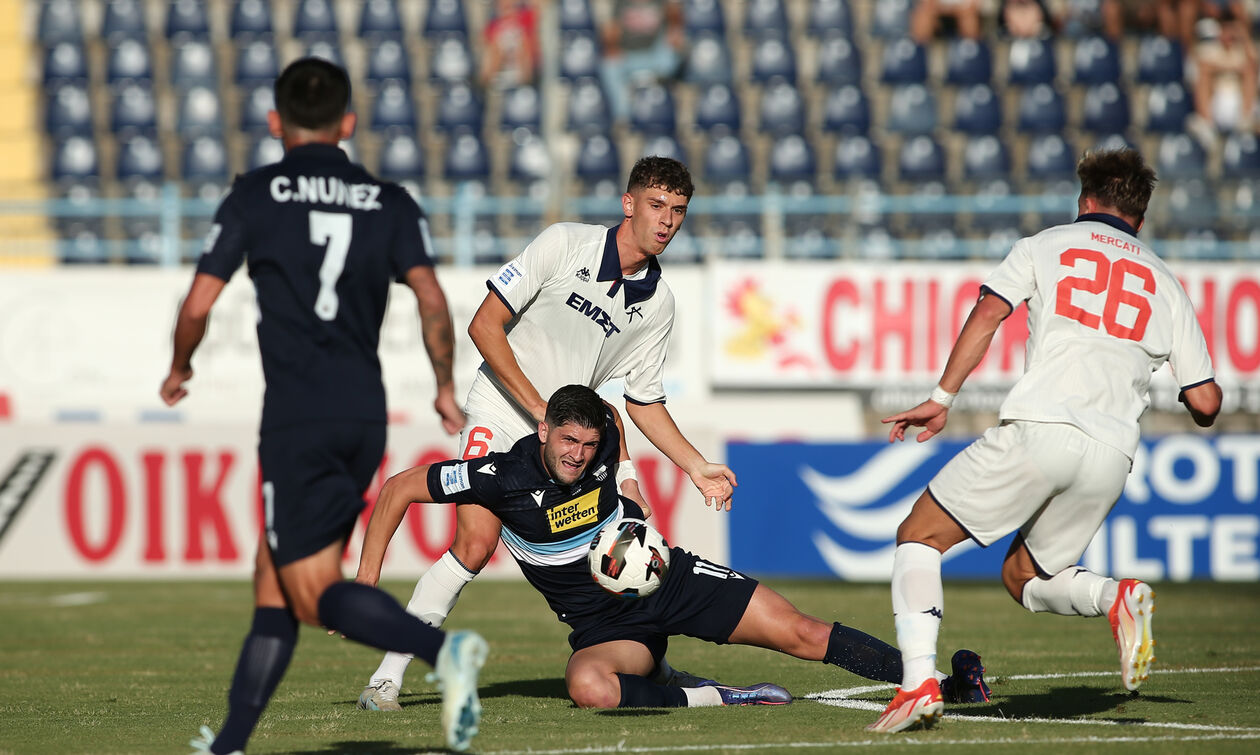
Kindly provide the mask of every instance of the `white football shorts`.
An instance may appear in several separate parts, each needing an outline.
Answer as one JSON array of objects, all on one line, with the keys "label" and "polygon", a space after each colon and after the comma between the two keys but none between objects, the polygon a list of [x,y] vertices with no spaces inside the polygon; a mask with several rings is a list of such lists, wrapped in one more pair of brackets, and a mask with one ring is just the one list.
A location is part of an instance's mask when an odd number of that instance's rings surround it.
[{"label": "white football shorts", "polygon": [[493,384],[479,372],[471,388],[464,407],[467,422],[460,436],[459,448],[461,458],[480,458],[491,452],[506,452],[523,436],[538,433],[537,425]]},{"label": "white football shorts", "polygon": [[994,427],[948,462],[929,484],[930,495],[982,546],[987,546],[1018,528],[1037,567],[1049,576],[1077,563],[1122,492],[1132,463],[1120,450],[1097,441],[1070,424],[1021,421],[1007,421]]}]

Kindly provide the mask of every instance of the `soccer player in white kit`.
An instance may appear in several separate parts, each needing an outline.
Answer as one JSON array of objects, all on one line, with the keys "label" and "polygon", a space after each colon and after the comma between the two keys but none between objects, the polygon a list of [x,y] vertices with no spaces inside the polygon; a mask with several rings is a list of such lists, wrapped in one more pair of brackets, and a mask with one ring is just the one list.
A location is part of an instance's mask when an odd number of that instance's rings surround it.
[{"label": "soccer player in white kit", "polygon": [[1020,240],[984,283],[979,298],[954,345],[939,384],[923,404],[882,421],[893,425],[889,442],[903,440],[907,427],[926,427],[917,439],[922,442],[942,431],[957,391],[983,358],[998,326],[1021,301],[1027,303],[1029,332],[1025,371],[1000,408],[999,423],[949,462],[930,483],[899,528],[891,584],[896,633],[903,660],[903,683],[883,714],[868,729],[891,732],[933,725],[945,707],[934,675],[936,646],[944,603],[940,570],[943,552],[968,538],[985,547],[1014,530],[1020,531],[1003,563],[1002,579],[1011,596],[1030,611],[1085,616],[1108,615],[1118,650],[1124,687],[1135,691],[1147,677],[1154,657],[1151,630],[1153,591],[1139,580],[1106,578],[1075,565],[1122,492],[1139,438],[1138,420],[1148,405],[1150,375],[1167,361],[1181,387],[1180,399],[1200,427],[1212,425],[1220,408],[1221,394],[1194,309],[1178,280],[1137,236],[1156,178],[1138,152],[1127,149],[1086,153],[1076,167],[1081,183],[1077,220]]},{"label": "soccer player in white kit", "polygon": [[[674,313],[674,299],[656,260],[682,225],[694,187],[685,165],[667,157],[644,157],[633,166],[622,202],[624,221],[615,227],[560,222],[543,230],[521,253],[486,281],[489,292],[469,325],[469,333],[483,357],[465,406],[468,421],[461,437],[462,458],[480,458],[491,452],[506,452],[522,437],[536,433],[546,411],[545,398],[564,385],[578,383],[595,389],[612,379],[623,378],[627,414],[644,435],[691,479],[709,506],[729,510],[736,477],[727,466],[708,462],[681,433],[666,408],[662,376]],[[462,589],[488,562],[497,546],[501,524],[494,514],[479,506],[458,506],[456,535],[450,548],[421,578],[406,609],[433,626],[440,628]],[[389,652],[360,696],[359,708],[398,711],[397,696],[410,657]],[[624,461],[618,468],[618,489],[650,512],[638,488],[633,465]],[[663,659],[658,680],[691,685],[700,679],[672,670]]]}]

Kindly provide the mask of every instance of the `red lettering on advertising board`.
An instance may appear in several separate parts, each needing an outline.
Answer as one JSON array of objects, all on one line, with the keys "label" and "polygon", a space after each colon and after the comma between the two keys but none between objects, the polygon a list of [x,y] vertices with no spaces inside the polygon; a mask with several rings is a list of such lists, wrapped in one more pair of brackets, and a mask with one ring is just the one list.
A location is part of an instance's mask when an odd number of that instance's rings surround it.
[{"label": "red lettering on advertising board", "polygon": [[885,341],[891,337],[901,340],[901,354],[900,367],[904,370],[914,365],[913,350],[915,323],[915,282],[910,279],[902,281],[901,307],[895,311],[886,306],[887,294],[885,281],[881,279],[875,282],[874,321],[874,369],[878,371],[885,369]]},{"label": "red lettering on advertising board", "polygon": [[[1226,337],[1229,356],[1234,368],[1242,372],[1253,372],[1260,366],[1260,335],[1257,335],[1256,323],[1260,318],[1260,283],[1254,280],[1242,280],[1231,290],[1226,307]],[[1243,334],[1238,331],[1245,315],[1251,326],[1248,330],[1254,339],[1249,352],[1241,341]]]},{"label": "red lettering on advertising board", "polygon": [[165,492],[163,474],[165,467],[165,454],[159,451],[143,453],[142,460],[145,478],[145,505],[146,509],[144,547],[142,558],[147,562],[163,562],[166,558],[163,535],[164,527]]},{"label": "red lettering on advertising board", "polygon": [[[438,508],[442,514],[435,517],[433,511],[418,512],[414,505],[404,519],[411,541],[420,555],[430,561],[436,561],[446,552],[454,538],[456,527],[456,506],[452,504],[419,504],[431,509]],[[445,461],[450,458],[449,451],[433,448],[429,448],[422,452],[414,462],[413,467]],[[432,526],[425,528],[426,522],[432,523],[435,519],[443,523],[440,531]],[[502,557],[499,548],[491,558],[491,563],[495,563]]]},{"label": "red lettering on advertising board", "polygon": [[[111,555],[121,539],[126,517],[125,492],[121,472],[117,463],[104,448],[93,446],[82,452],[73,462],[67,480],[64,498],[66,527],[72,543],[78,552],[89,562],[100,562]],[[104,475],[106,484],[105,533],[98,542],[91,542],[85,526],[84,478],[93,469]]]},{"label": "red lettering on advertising board", "polygon": [[838,311],[843,303],[856,310],[860,303],[860,298],[854,285],[850,280],[842,279],[832,283],[825,296],[823,306],[822,334],[824,351],[828,362],[832,368],[838,371],[846,371],[852,369],[857,363],[860,350],[858,344],[850,341],[847,348],[837,343],[837,335],[834,331],[836,324],[842,313]]},{"label": "red lettering on advertising board", "polygon": [[222,489],[234,460],[233,454],[229,451],[223,451],[218,454],[219,470],[217,477],[208,488],[203,486],[201,474],[206,455],[199,452],[187,452],[183,458],[185,476],[187,513],[184,558],[186,562],[198,562],[206,559],[206,553],[202,540],[202,530],[207,524],[213,528],[217,545],[214,558],[221,561],[232,561],[238,558],[238,551],[223,507]]},{"label": "red lettering on advertising board", "polygon": [[[682,470],[666,459],[654,455],[638,457],[635,462],[641,491],[653,510],[651,523],[668,541],[672,539],[672,530],[673,518],[678,504],[684,490],[688,488],[690,481]],[[663,483],[662,476],[673,477],[667,490]]]}]

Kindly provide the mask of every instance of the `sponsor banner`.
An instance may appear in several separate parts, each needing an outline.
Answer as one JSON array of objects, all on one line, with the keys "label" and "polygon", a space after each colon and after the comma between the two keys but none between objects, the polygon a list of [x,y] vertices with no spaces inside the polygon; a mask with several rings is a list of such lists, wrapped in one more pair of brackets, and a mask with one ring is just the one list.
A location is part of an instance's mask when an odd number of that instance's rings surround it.
[{"label": "sponsor banner", "polygon": [[[198,577],[247,577],[251,572],[262,521],[256,433],[251,427],[148,425],[66,425],[23,426],[21,434],[5,432],[0,449],[0,579],[33,578]],[[725,527],[716,522],[685,475],[657,452],[634,450],[641,489],[655,508],[653,522],[670,541],[714,559],[726,558]],[[417,576],[445,552],[454,535],[455,505],[412,505],[387,552],[385,571],[387,577]],[[372,501],[387,477],[412,466],[450,459],[456,452],[456,438],[410,426],[391,426],[386,458],[366,497]],[[483,574],[514,579],[520,572],[502,547]],[[346,576],[354,576],[363,525],[354,532],[345,562]],[[699,433],[696,442],[706,448],[714,443],[712,434]]]},{"label": "sponsor banner", "polygon": [[[935,439],[925,443],[731,443],[727,453],[730,465],[740,471],[740,506],[730,525],[731,567],[757,575],[832,576],[858,581],[887,581],[891,573],[896,529],[935,473],[968,443]],[[1082,559],[1082,564],[1097,572],[1154,581],[1205,579],[1224,581],[1260,581],[1260,435],[1186,435],[1143,440],[1123,495]],[[984,550],[969,541],[946,553],[942,570],[946,577],[998,578],[1010,536]]]}]

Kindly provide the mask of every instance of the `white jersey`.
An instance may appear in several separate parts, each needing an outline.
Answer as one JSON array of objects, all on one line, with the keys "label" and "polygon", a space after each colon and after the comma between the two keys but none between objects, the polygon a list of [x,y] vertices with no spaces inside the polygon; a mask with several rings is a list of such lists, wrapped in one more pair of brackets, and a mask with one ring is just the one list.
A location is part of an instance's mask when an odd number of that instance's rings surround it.
[{"label": "white jersey", "polygon": [[1132,458],[1139,440],[1138,420],[1148,406],[1150,375],[1168,360],[1182,389],[1215,379],[1204,337],[1191,303],[1178,280],[1122,220],[1097,213],[1020,240],[983,285],[1015,307],[1027,300],[1029,333],[1024,373],[1001,406],[1000,419],[1068,423]]},{"label": "white jersey", "polygon": [[[520,255],[503,266],[486,283],[514,315],[506,328],[508,342],[523,372],[544,399],[566,384],[583,384],[595,390],[611,379],[623,378],[625,400],[640,404],[664,402],[663,370],[674,313],[674,299],[654,257],[635,279],[623,279],[615,238],[616,228],[574,223],[558,223],[543,230]],[[527,417],[483,361],[470,391],[468,411],[472,420],[484,412],[521,414]]]}]

